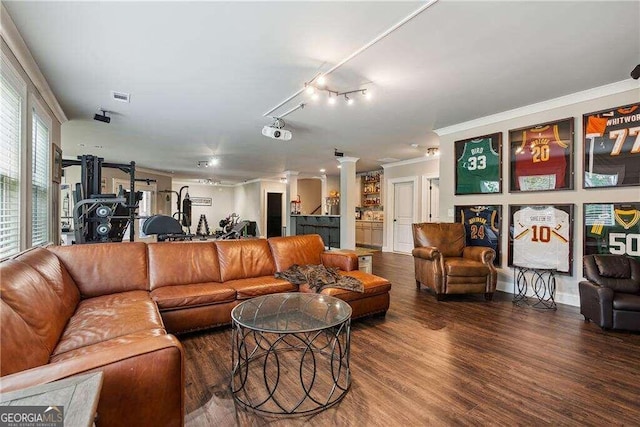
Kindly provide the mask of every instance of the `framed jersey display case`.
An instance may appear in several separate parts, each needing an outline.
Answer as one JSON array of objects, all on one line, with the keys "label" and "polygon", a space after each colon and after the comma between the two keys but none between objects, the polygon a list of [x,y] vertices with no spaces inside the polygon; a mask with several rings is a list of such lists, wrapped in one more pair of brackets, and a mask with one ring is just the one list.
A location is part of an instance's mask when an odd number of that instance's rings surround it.
[{"label": "framed jersey display case", "polygon": [[549,269],[572,276],[573,256],[572,252],[573,230],[573,204],[564,204],[560,205],[509,205],[509,266],[513,266],[540,269]]},{"label": "framed jersey display case", "polygon": [[456,160],[455,191],[455,195],[498,193],[502,193],[502,176],[501,171],[502,160],[501,156],[502,148],[502,133],[492,134],[464,140],[455,141],[455,156]]},{"label": "framed jersey display case", "polygon": [[637,103],[591,113],[583,115],[584,155],[584,165],[583,188],[591,188],[614,187],[640,185],[640,103]]},{"label": "framed jersey display case", "polygon": [[481,206],[475,205],[466,205],[462,206],[455,206],[455,221],[464,223],[466,234],[466,246],[480,246],[493,248],[496,253],[496,257],[494,260],[494,266],[500,266],[501,262],[501,255],[500,246],[501,237],[502,205],[485,205]]},{"label": "framed jersey display case", "polygon": [[584,254],[606,254],[627,255],[640,260],[640,203],[597,203],[593,204],[584,204],[584,222],[585,226],[584,239]]},{"label": "framed jersey display case", "polygon": [[568,190],[573,189],[574,118],[569,118],[513,130],[509,130],[510,158],[510,192]]}]

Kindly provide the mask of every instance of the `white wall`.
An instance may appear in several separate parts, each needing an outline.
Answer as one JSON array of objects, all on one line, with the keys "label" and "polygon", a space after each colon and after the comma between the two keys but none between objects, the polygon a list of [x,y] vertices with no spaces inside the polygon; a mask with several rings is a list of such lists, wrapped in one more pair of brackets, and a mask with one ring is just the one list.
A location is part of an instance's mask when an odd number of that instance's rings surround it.
[{"label": "white wall", "polygon": [[[441,130],[440,145],[441,161],[440,184],[440,217],[442,222],[453,222],[453,205],[486,204],[502,205],[503,215],[501,253],[502,268],[499,269],[498,289],[513,293],[513,269],[507,266],[508,254],[508,204],[575,204],[574,215],[573,267],[572,276],[558,276],[557,281],[556,301],[579,306],[578,283],[582,276],[583,234],[583,203],[612,202],[640,202],[640,187],[634,187],[588,190],[582,189],[583,163],[583,149],[582,114],[636,102],[640,99],[640,89],[627,90],[619,93],[619,86],[611,85],[604,89],[599,88],[545,103],[523,108],[513,112],[512,118],[508,118],[508,112],[503,114],[499,121],[488,118],[481,124],[484,119],[474,120],[474,124],[463,130],[465,124],[457,125],[461,130],[450,133],[446,130]],[[574,169],[575,175],[574,190],[530,193],[516,193],[512,194],[508,193],[509,165],[508,130],[574,116]],[[454,141],[488,134],[502,131],[503,145],[502,159],[503,194],[454,196],[455,157],[454,152]],[[603,89],[614,94],[602,96]]]},{"label": "white wall", "polygon": [[259,227],[258,234],[262,233],[260,221],[261,199],[261,184],[258,180],[234,187],[234,207],[233,211],[239,215],[242,220],[256,221]]},{"label": "white wall", "polygon": [[321,189],[322,187],[322,183],[321,179],[309,178],[298,179],[298,191],[301,201],[301,207],[300,209],[302,214],[311,214],[313,210],[320,206],[321,208],[314,213],[317,214],[322,214],[323,200],[324,200]]},{"label": "white wall", "polygon": [[417,190],[414,189],[414,194],[417,193],[417,198],[414,202],[417,206],[414,222],[420,222],[426,217],[427,213],[422,211],[428,207],[425,201],[428,197],[428,188],[422,188],[427,178],[437,178],[440,174],[440,164],[437,157],[425,158],[427,157],[383,165],[384,171],[382,184],[384,192],[384,201],[383,210],[384,214],[383,229],[383,251],[393,251],[393,233],[392,235],[394,200],[393,183],[399,180],[416,181]]}]

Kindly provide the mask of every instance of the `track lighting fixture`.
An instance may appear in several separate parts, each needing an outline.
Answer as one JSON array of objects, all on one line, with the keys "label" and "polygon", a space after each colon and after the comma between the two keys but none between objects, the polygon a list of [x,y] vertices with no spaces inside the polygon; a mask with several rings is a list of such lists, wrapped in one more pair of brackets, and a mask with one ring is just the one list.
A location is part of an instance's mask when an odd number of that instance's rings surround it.
[{"label": "track lighting fixture", "polygon": [[433,156],[437,156],[439,153],[439,149],[436,147],[429,147],[431,148],[427,148],[425,155],[427,157]]},{"label": "track lighting fixture", "polygon": [[[319,99],[319,92],[327,92],[328,96],[327,101],[329,105],[335,105],[338,97],[344,97],[345,101],[348,105],[354,105],[355,99],[351,95],[360,93],[365,99],[369,100],[372,98],[370,89],[358,89],[347,91],[340,91],[334,90],[326,86],[326,78],[322,75],[304,84],[304,91],[311,96],[311,99],[315,101]],[[288,111],[285,115],[289,113]]]},{"label": "track lighting fixture", "polygon": [[197,167],[203,167],[207,168],[211,166],[211,167],[216,166],[219,164],[219,159],[217,158],[211,158],[210,160],[206,160],[200,161],[197,162]]}]

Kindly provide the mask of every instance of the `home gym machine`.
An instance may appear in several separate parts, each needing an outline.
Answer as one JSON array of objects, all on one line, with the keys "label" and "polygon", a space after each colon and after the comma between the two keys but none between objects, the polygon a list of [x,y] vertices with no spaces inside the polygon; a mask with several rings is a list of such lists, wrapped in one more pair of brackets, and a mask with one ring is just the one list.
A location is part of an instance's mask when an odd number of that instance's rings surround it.
[{"label": "home gym machine", "polygon": [[[124,164],[104,162],[104,159],[93,155],[81,155],[77,160],[63,159],[61,167],[81,166],[81,182],[76,184],[74,195],[75,203],[73,211],[76,244],[122,241],[127,227],[129,224],[129,240],[134,241],[135,232],[134,227],[138,203],[142,195],[135,192],[135,162]],[[102,194],[102,171],[104,167],[119,169],[130,176],[130,187],[128,191],[120,187],[118,194]]]}]

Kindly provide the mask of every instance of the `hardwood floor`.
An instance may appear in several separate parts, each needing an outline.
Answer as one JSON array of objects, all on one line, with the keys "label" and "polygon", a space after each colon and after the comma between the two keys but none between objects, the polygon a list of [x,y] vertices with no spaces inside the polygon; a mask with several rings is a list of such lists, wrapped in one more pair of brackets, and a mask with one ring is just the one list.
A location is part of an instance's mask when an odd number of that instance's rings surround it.
[{"label": "hardwood floor", "polygon": [[352,387],[339,405],[311,417],[287,419],[264,418],[235,408],[229,388],[230,378],[231,331],[229,327],[181,338],[186,352],[186,426],[233,425],[347,425],[370,426],[423,425],[640,425],[640,334],[604,331],[592,323],[585,323],[577,308],[561,305],[556,312],[544,312],[513,306],[510,294],[498,293],[492,302],[485,302],[483,295],[463,296],[439,302],[424,289],[415,289],[412,257],[378,252],[373,259],[374,273],[392,281],[391,306],[385,318],[380,317],[358,320],[352,324],[351,351]]}]

